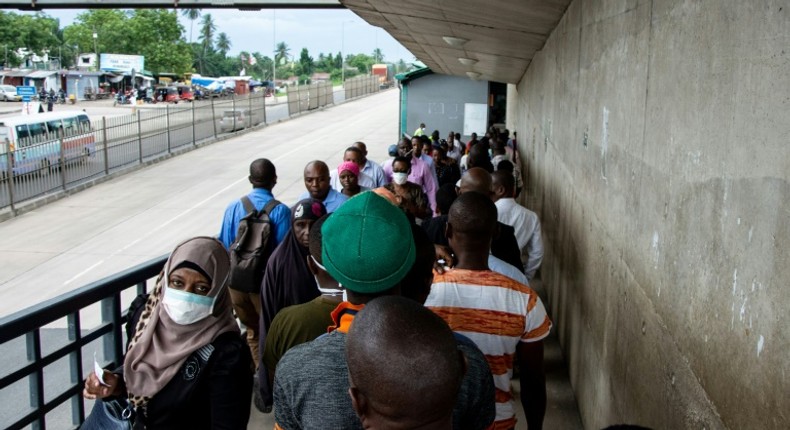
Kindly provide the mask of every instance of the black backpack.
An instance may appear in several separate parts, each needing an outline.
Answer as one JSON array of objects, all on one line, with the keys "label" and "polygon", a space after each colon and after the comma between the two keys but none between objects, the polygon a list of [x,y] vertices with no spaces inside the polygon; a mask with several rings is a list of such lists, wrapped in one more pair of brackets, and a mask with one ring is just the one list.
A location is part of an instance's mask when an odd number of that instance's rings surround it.
[{"label": "black backpack", "polygon": [[244,196],[241,200],[247,214],[240,221],[237,232],[236,238],[230,248],[230,264],[229,287],[240,292],[251,293],[259,292],[268,259],[274,248],[274,226],[270,219],[269,214],[280,202],[274,199],[270,200],[259,213],[248,197]]}]

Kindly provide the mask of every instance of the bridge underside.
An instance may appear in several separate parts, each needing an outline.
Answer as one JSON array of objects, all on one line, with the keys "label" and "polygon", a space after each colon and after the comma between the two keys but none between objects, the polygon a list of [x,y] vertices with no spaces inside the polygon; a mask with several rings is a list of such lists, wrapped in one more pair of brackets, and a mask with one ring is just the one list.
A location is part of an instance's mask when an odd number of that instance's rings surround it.
[{"label": "bridge underside", "polygon": [[514,84],[520,81],[535,54],[540,50],[565,13],[571,0],[491,0],[484,2],[476,0],[442,0],[427,2],[419,0],[402,0],[398,2],[383,0],[341,0],[342,4],[368,22],[385,30],[434,71],[438,73]]}]

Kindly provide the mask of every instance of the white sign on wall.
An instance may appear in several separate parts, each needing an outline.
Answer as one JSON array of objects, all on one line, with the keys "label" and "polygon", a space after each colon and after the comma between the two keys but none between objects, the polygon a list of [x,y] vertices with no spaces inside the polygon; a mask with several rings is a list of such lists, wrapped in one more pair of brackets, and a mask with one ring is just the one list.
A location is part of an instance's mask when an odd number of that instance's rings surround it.
[{"label": "white sign on wall", "polygon": [[133,69],[138,73],[144,69],[144,56],[135,55],[111,54],[102,53],[100,56],[100,69],[104,71],[130,73]]},{"label": "white sign on wall", "polygon": [[466,103],[464,105],[464,114],[463,135],[470,136],[473,132],[480,136],[484,135],[486,130],[488,112],[488,108],[486,104]]}]

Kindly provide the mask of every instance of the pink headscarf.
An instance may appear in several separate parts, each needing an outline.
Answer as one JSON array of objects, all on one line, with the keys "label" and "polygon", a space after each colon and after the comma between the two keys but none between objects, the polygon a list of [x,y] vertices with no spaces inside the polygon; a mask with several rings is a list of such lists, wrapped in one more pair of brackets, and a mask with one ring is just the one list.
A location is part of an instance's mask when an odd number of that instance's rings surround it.
[{"label": "pink headscarf", "polygon": [[342,163],[341,163],[338,168],[338,174],[340,174],[344,171],[348,171],[352,172],[355,176],[359,177],[360,171],[359,166],[355,163],[350,161],[346,161]]}]

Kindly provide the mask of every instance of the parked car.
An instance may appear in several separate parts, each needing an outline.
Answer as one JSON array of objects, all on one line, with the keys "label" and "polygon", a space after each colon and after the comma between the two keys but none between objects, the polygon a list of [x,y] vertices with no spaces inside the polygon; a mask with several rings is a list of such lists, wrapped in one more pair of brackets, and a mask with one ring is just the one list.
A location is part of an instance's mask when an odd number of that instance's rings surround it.
[{"label": "parked car", "polygon": [[[250,127],[258,124],[253,122],[252,114],[249,109],[237,109],[235,110],[228,110],[224,111],[220,123],[221,131],[226,132],[239,130]],[[235,121],[233,120],[235,115]]]},{"label": "parked car", "polygon": [[0,100],[5,101],[22,101],[22,96],[16,94],[16,87],[9,85],[0,85]]}]

